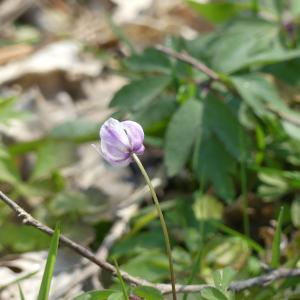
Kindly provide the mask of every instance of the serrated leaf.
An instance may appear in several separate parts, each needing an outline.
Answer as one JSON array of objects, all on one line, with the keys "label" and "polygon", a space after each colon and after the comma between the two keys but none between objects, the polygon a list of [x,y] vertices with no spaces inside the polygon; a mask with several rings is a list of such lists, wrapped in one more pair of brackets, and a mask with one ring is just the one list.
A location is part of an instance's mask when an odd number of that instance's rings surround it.
[{"label": "serrated leaf", "polygon": [[205,133],[207,134],[202,135],[201,140],[195,150],[194,157],[194,169],[195,173],[200,181],[204,180],[212,182],[217,194],[223,198],[228,202],[232,202],[234,195],[234,187],[232,178],[232,174],[236,167],[236,162],[233,158],[227,151],[222,143],[216,138],[214,134],[210,133]]},{"label": "serrated leaf", "polygon": [[160,291],[152,287],[146,286],[139,286],[133,289],[134,296],[135,295],[145,300],[162,300],[164,299]]},{"label": "serrated leaf", "polygon": [[117,292],[113,290],[105,290],[101,291],[93,291],[82,294],[72,299],[75,300],[107,300],[107,298],[112,294]]},{"label": "serrated leaf", "polygon": [[64,167],[70,164],[76,160],[75,148],[74,143],[57,140],[48,140],[41,145],[38,150],[37,156],[37,160],[32,175],[31,180],[34,180],[50,176],[52,172],[62,167]]},{"label": "serrated leaf", "polygon": [[168,126],[166,134],[165,155],[165,161],[167,169],[169,175],[172,176],[176,175],[183,167],[187,161],[191,152],[191,149],[194,142],[197,134],[199,134],[201,118],[201,103],[194,100],[189,100],[182,105],[177,111],[172,118]]},{"label": "serrated leaf", "polygon": [[60,232],[59,226],[56,226],[53,236],[52,236],[48,255],[46,264],[40,288],[37,300],[47,300],[49,296],[50,287],[54,270],[59,242]]},{"label": "serrated leaf", "polygon": [[154,76],[156,77],[151,77],[135,80],[126,85],[119,90],[114,96],[110,103],[110,107],[115,107],[122,108],[126,110],[137,110],[141,108],[146,105],[158,96],[166,87],[170,81],[170,76]]}]

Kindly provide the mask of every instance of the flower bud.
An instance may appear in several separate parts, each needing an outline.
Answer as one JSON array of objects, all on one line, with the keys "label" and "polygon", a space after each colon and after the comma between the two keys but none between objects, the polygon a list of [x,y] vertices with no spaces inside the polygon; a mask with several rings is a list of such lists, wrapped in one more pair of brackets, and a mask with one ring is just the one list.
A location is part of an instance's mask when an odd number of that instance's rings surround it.
[{"label": "flower bud", "polygon": [[114,165],[121,166],[125,166],[129,164],[132,160],[131,156],[133,153],[138,154],[142,154],[144,151],[144,147],[143,143],[144,139],[144,133],[142,127],[138,123],[131,121],[126,121],[120,122],[116,119],[110,118],[103,124],[100,130],[100,142],[101,152],[104,158],[110,163]]}]

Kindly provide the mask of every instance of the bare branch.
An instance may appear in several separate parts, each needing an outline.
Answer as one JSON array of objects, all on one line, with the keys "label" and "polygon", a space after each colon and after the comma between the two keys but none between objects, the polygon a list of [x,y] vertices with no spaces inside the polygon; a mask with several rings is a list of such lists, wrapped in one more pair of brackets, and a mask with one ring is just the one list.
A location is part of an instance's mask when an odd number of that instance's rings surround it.
[{"label": "bare branch", "polygon": [[157,45],[155,48],[160,51],[170,56],[187,63],[204,73],[210,78],[213,80],[218,80],[220,79],[218,74],[207,66],[198,60],[186,53],[182,52],[177,52],[167,47],[161,45]]},{"label": "bare branch", "polygon": [[[300,268],[290,269],[280,268],[263,275],[245,280],[238,281],[234,282],[230,285],[229,290],[237,292],[245,290],[255,286],[265,286],[277,280],[294,277],[300,277]],[[34,218],[10,198],[0,191],[0,199],[6,204],[13,209],[22,222],[27,225],[32,226],[51,236],[54,231]],[[60,236],[60,241],[80,255],[86,258],[100,267],[115,274],[116,274],[116,270],[114,266],[93,254],[90,250],[76,243],[63,235]],[[164,294],[171,293],[172,289],[171,284],[156,284],[140,278],[132,276],[126,272],[121,271],[121,275],[126,282],[135,285],[144,285],[153,287],[159,290]],[[177,293],[196,293],[212,285],[185,285],[177,284],[176,289]]]},{"label": "bare branch", "polygon": [[[106,260],[112,247],[123,235],[127,231],[129,223],[131,219],[136,213],[139,207],[139,203],[145,196],[149,194],[149,189],[147,185],[142,187],[133,193],[129,198],[122,202],[118,205],[116,214],[117,218],[116,222],[112,226],[109,231],[106,235],[96,253],[96,257],[100,257],[102,260]],[[89,262],[90,263],[86,264],[79,274],[73,278],[72,283],[68,285],[67,289],[57,294],[56,297],[60,297],[64,296],[75,287],[75,286],[91,277],[95,289],[100,289],[101,285],[98,278],[101,274],[102,269],[93,263]],[[156,188],[162,185],[163,180],[159,178],[154,178],[152,182],[155,188]]]},{"label": "bare branch", "polygon": [[233,291],[240,291],[256,286],[265,286],[277,280],[290,277],[299,277],[300,275],[300,268],[294,269],[290,269],[280,268],[272,271],[266,274],[256,277],[241,281],[234,282],[230,285],[229,289]]}]

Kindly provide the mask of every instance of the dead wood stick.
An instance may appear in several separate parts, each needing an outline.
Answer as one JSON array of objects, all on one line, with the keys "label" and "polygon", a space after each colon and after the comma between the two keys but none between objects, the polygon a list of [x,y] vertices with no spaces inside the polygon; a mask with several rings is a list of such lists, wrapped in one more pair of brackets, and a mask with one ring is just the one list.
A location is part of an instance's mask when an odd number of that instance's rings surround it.
[{"label": "dead wood stick", "polygon": [[[263,286],[267,285],[279,279],[295,277],[300,277],[300,268],[290,269],[280,268],[263,275],[245,280],[238,281],[234,282],[230,285],[229,289],[236,292],[242,291],[258,285]],[[34,218],[14,201],[0,191],[0,199],[14,211],[24,224],[34,227],[51,236],[54,230],[40,222]],[[72,249],[80,255],[86,258],[100,267],[115,274],[116,272],[115,267],[106,261],[96,256],[88,249],[76,243],[63,235],[60,236],[60,241]],[[126,282],[135,285],[144,285],[153,287],[159,290],[164,294],[171,293],[172,289],[170,284],[156,284],[140,278],[132,276],[126,272],[121,271],[121,275]],[[194,293],[199,292],[203,289],[212,285],[205,285],[207,284],[197,285],[186,285],[176,284],[176,291],[179,293]]]},{"label": "dead wood stick", "polygon": [[175,51],[172,49],[161,45],[157,45],[155,48],[160,51],[168,55],[191,65],[205,74],[211,79],[214,80],[219,80],[220,78],[218,74],[203,63],[195,58],[184,52],[179,52]]}]

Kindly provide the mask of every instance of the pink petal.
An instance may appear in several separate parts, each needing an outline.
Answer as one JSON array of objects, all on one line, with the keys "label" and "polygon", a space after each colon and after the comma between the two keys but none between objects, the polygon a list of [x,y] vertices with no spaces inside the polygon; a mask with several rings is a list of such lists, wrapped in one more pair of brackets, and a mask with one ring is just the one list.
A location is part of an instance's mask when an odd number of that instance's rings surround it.
[{"label": "pink petal", "polygon": [[103,140],[106,144],[115,145],[113,146],[121,151],[127,152],[131,147],[131,145],[128,137],[121,123],[118,121],[112,118],[110,118],[103,124],[100,130],[100,138],[102,142]]},{"label": "pink petal", "polygon": [[130,120],[126,121],[121,122],[121,123],[123,127],[126,131],[129,141],[131,145],[131,149],[133,152],[137,152],[143,145],[144,139],[144,133],[142,127],[137,123],[133,121],[128,121]]}]

